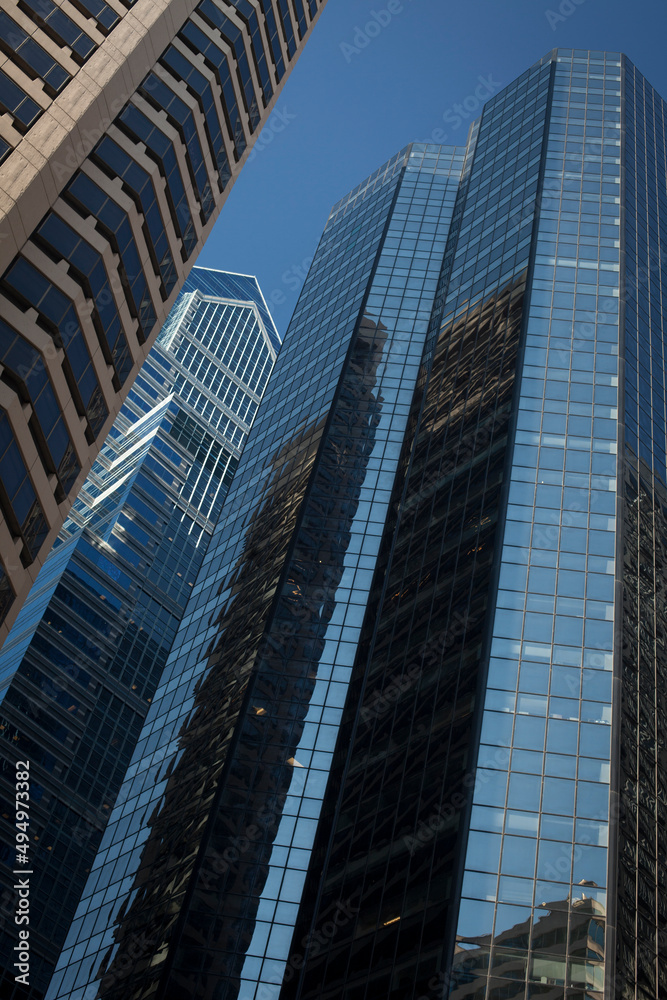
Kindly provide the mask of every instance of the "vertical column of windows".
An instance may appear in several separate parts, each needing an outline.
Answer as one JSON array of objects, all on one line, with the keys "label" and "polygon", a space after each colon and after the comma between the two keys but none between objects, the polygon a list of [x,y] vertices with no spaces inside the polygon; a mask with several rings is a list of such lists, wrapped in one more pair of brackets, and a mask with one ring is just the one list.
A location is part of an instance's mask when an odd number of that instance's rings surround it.
[{"label": "vertical column of windows", "polygon": [[200,205],[201,218],[203,223],[208,220],[215,206],[215,201],[211,187],[192,111],[171,89],[162,79],[152,73],[143,81],[139,91],[156,110],[166,112],[169,121],[177,129],[186,148],[185,158]]},{"label": "vertical column of windows", "polygon": [[262,89],[264,106],[267,106],[273,95],[273,90],[268,69],[264,43],[256,10],[248,0],[229,0],[243,17],[249,27],[251,50]]},{"label": "vertical column of windows", "polygon": [[35,242],[44,247],[56,261],[65,260],[68,264],[68,272],[81,286],[85,295],[94,303],[94,311],[91,317],[99,341],[107,362],[113,365],[117,380],[116,389],[126,380],[133,363],[103,260],[100,254],[59,216],[51,212],[37,230]]},{"label": "vertical column of windows", "polygon": [[29,565],[34,559],[48,532],[46,517],[27,469],[7,415],[0,411],[0,500],[7,522],[15,536],[21,538],[23,545],[20,555],[24,565]]},{"label": "vertical column of windows", "polygon": [[96,163],[111,177],[118,177],[122,180],[124,188],[134,200],[145,221],[144,234],[148,248],[152,258],[156,274],[160,276],[164,290],[163,294],[166,299],[177,282],[177,273],[164,224],[158,203],[154,185],[148,173],[133,160],[131,156],[108,136],[102,139],[91,155],[92,161]]},{"label": "vertical column of windows", "polygon": [[275,68],[277,80],[280,81],[285,72],[285,67],[278,32],[278,27],[274,11],[272,4],[272,0],[260,0],[261,7],[263,11],[266,23],[269,41],[270,50]]},{"label": "vertical column of windows", "polygon": [[215,74],[223,96],[223,109],[230,137],[234,145],[234,155],[238,162],[246,147],[245,134],[227,57],[211,37],[207,36],[193,21],[186,21],[178,36],[193,53],[202,55]]},{"label": "vertical column of windows", "polygon": [[289,59],[293,58],[296,51],[296,42],[294,34],[294,30],[288,4],[288,0],[278,0],[278,7],[283,35],[287,48]]},{"label": "vertical column of windows", "polygon": [[47,475],[57,474],[59,481],[55,494],[57,502],[64,500],[81,468],[77,458],[49,377],[38,352],[21,336],[6,323],[0,319],[0,359],[3,369],[0,378],[17,391],[23,402],[28,402],[32,405],[33,413],[29,420],[29,425]]},{"label": "vertical column of windows", "polygon": [[303,3],[303,0],[291,0],[296,14],[296,19],[299,31],[300,40],[304,38],[307,30],[307,25]]},{"label": "vertical column of windows", "polygon": [[213,94],[210,84],[203,74],[196,69],[191,62],[176,46],[172,44],[161,57],[161,63],[167,67],[177,78],[182,80],[197,99],[205,119],[205,129],[213,160],[218,172],[219,189],[223,191],[231,178],[231,170]]},{"label": "vertical column of windows", "polygon": [[187,260],[194,251],[198,239],[192,218],[185,188],[173,144],[167,136],[134,104],[129,104],[120,115],[118,125],[134,140],[145,144],[148,154],[158,165],[166,183],[166,190],[174,226],[182,241],[182,260]]},{"label": "vertical column of windows", "polygon": [[[98,220],[98,228],[109,241],[114,252],[118,254],[121,261],[120,278],[132,314],[138,318],[139,327],[138,338],[141,343],[148,339],[156,321],[156,314],[128,216],[126,212],[114,201],[85,173],[79,172],[66,188],[65,197],[73,203]],[[128,375],[133,363],[125,338],[121,337],[120,320],[115,313],[108,313],[100,318],[114,355],[118,360],[114,361],[122,384]]]},{"label": "vertical column of windows", "polygon": [[35,308],[40,315],[40,321],[53,337],[56,346],[63,349],[65,357],[63,370],[79,413],[85,416],[88,422],[87,435],[90,444],[94,441],[107,417],[108,413],[76,311],[70,299],[23,257],[19,257],[6,273],[3,280],[5,287],[17,296],[19,303],[24,309]]},{"label": "vertical column of windows", "polygon": [[254,131],[261,118],[244,43],[243,32],[224,14],[213,0],[201,0],[195,11],[213,27],[219,30],[223,38],[231,47],[235,57],[237,74],[241,87],[246,112],[249,116],[250,132]]}]

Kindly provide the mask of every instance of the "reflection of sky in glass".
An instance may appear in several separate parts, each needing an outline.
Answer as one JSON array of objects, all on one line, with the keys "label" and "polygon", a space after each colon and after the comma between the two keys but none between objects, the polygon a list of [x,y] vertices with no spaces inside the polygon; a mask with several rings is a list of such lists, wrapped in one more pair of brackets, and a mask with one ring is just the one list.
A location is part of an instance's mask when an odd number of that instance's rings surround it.
[{"label": "reflection of sky in glass", "polygon": [[[511,977],[602,989],[604,925],[606,900],[616,513],[616,449],[618,402],[618,315],[620,188],[620,64],[616,55],[588,60],[560,50],[557,65],[514,454],[487,690],[458,929],[460,949],[494,948],[494,955],[511,929],[515,951]],[[572,924],[582,913],[597,943],[584,969],[571,930],[567,954],[526,958],[532,919],[532,951],[539,951],[541,908],[557,900]],[[504,975],[496,958],[492,974]]]}]

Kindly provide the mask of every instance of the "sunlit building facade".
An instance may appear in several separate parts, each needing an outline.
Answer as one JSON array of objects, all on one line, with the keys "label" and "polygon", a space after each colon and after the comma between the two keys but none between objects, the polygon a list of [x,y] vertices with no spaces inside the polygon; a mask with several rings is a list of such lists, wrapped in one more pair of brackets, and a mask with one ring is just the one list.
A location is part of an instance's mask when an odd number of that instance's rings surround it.
[{"label": "sunlit building facade", "polygon": [[0,315],[0,645],[47,555],[141,365],[146,356],[313,27],[327,0],[19,0],[8,0],[0,14]]},{"label": "sunlit building facade", "polygon": [[[36,998],[43,996],[174,639],[276,355],[278,336],[255,278],[195,267],[128,397],[70,515],[0,654],[0,919],[0,991],[3,997]],[[31,761],[30,849],[31,863],[31,991],[15,984],[14,826],[10,802],[17,759]]]},{"label": "sunlit building facade", "polygon": [[664,242],[667,232],[667,106],[626,57],[616,53],[555,50],[487,102],[463,149],[416,144],[401,152],[333,209],[179,632],[49,990],[48,1000],[178,1000],[534,1000],[660,1000],[667,995],[666,810],[664,588],[666,532]]}]

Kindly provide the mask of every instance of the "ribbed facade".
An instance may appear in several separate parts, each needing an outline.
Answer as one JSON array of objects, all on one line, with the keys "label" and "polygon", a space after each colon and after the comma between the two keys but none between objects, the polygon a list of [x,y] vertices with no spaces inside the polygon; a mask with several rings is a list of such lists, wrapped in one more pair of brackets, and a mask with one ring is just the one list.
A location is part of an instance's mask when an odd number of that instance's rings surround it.
[{"label": "ribbed facade", "polygon": [[[152,349],[73,508],[52,554],[48,557],[0,655],[0,991],[3,997],[34,1000],[43,996],[153,697],[237,464],[246,437],[275,360],[277,336],[255,278],[195,267],[159,338]],[[16,928],[14,921],[15,833],[9,807],[18,759],[30,760],[31,990],[14,983]]]},{"label": "ribbed facade", "polygon": [[4,5],[0,21],[0,164],[0,453],[0,642],[4,638],[149,349],[312,28],[326,0],[138,0],[130,2],[23,0]]}]

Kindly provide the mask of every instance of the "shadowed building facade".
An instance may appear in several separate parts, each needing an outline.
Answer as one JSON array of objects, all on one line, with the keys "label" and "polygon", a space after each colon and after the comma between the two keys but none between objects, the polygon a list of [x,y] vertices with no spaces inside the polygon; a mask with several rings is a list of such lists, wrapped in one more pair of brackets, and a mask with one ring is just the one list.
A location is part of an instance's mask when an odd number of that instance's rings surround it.
[{"label": "shadowed building facade", "polygon": [[0,111],[0,313],[0,479],[0,644],[4,639],[138,371],[279,94],[326,0],[93,0],[29,0],[11,1],[0,14]]},{"label": "shadowed building facade", "polygon": [[[98,998],[248,1000],[660,1000],[666,996],[666,819],[664,587],[665,515],[665,315],[661,261],[667,241],[667,107],[626,56],[562,49],[551,53],[488,101],[463,150],[415,143],[334,207],[192,597],[48,994],[49,1000]],[[190,797],[179,828],[175,806],[179,788]],[[354,369],[365,349],[365,379]],[[295,487],[280,491],[281,474]]]},{"label": "shadowed building facade", "polygon": [[[132,389],[51,553],[48,557],[0,655],[0,991],[3,997],[30,1000],[43,997],[169,652],[275,358],[278,338],[255,278],[195,267]],[[11,805],[18,759],[30,760],[31,800],[30,812],[31,990],[15,983],[15,831]]]}]

